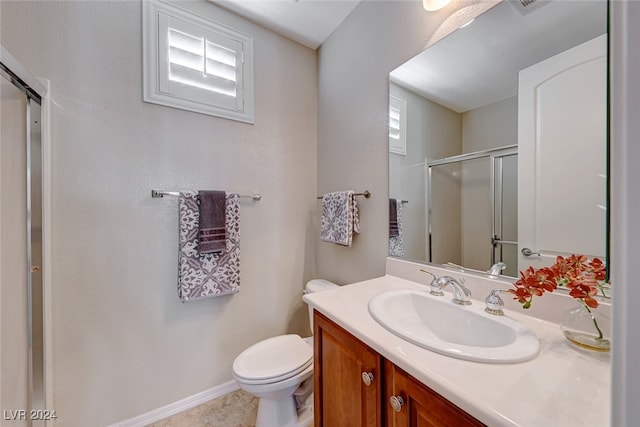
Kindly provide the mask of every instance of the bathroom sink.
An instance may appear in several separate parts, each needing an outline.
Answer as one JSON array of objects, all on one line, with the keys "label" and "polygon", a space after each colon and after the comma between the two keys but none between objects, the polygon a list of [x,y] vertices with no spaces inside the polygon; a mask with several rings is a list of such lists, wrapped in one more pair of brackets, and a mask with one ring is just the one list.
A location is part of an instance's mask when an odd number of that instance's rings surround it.
[{"label": "bathroom sink", "polygon": [[540,347],[538,339],[526,325],[506,316],[495,316],[484,312],[484,304],[474,301],[472,305],[462,306],[453,303],[450,297],[435,297],[425,291],[399,290],[385,292],[373,297],[369,303],[369,311],[372,317],[385,328],[399,337],[423,348],[455,358],[486,363],[514,363],[533,359],[538,355]]}]

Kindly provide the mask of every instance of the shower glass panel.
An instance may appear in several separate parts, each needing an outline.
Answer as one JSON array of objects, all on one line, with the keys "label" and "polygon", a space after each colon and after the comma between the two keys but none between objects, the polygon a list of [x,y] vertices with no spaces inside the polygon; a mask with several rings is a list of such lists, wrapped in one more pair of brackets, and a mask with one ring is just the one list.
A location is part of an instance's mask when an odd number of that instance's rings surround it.
[{"label": "shower glass panel", "polygon": [[2,379],[0,391],[1,407],[8,409],[27,409],[29,405],[29,349],[28,283],[27,191],[27,175],[26,171],[27,157],[26,143],[27,137],[27,97],[7,79],[0,78],[0,122],[0,261],[0,375]]},{"label": "shower glass panel", "polygon": [[462,259],[461,210],[461,163],[453,163],[429,168],[429,180],[430,184],[428,201],[429,205],[428,213],[429,217],[429,261],[441,264],[452,262],[462,266]]},{"label": "shower glass panel", "polygon": [[4,419],[10,416],[11,425],[22,426],[44,425],[42,421],[30,420],[29,410],[45,410],[44,373],[43,282],[42,278],[43,260],[42,250],[43,226],[42,210],[43,184],[42,163],[41,96],[12,70],[5,60],[10,61],[17,69],[24,70],[3,48],[0,67],[0,306],[0,407],[4,409]]},{"label": "shower glass panel", "polygon": [[492,202],[490,187],[492,182],[490,176],[492,160],[489,156],[462,161],[462,218],[462,266],[476,270],[485,271],[492,266],[491,247]]}]

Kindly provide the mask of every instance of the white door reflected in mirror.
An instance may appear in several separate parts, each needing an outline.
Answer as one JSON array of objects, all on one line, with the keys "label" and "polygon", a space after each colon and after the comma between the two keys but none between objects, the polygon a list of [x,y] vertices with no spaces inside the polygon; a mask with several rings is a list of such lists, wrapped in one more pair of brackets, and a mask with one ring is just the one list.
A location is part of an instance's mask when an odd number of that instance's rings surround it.
[{"label": "white door reflected in mirror", "polygon": [[583,254],[604,259],[606,244],[606,206],[607,78],[607,35],[603,35],[523,70],[519,73],[518,110],[518,143],[520,152],[518,168],[519,220],[518,237],[520,248],[532,248],[540,256],[528,256],[520,249],[519,269],[523,270],[530,266],[537,268],[554,263],[558,254]]}]

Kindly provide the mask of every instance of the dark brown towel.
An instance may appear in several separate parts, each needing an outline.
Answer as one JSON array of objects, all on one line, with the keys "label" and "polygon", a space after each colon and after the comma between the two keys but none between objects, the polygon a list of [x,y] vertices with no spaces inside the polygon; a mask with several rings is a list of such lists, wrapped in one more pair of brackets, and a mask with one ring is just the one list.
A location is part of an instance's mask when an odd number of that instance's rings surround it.
[{"label": "dark brown towel", "polygon": [[227,243],[225,214],[226,212],[226,193],[223,191],[199,191],[199,222],[198,245],[198,253],[203,254],[221,252],[226,251],[226,241]]},{"label": "dark brown towel", "polygon": [[395,237],[399,236],[399,232],[397,214],[397,199],[389,199],[389,237]]}]

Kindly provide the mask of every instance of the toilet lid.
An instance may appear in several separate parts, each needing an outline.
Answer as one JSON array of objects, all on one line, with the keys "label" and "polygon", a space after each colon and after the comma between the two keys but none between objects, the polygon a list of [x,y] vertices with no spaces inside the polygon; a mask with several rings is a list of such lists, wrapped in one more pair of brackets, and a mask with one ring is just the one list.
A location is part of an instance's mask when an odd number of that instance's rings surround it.
[{"label": "toilet lid", "polygon": [[234,377],[236,381],[242,384],[251,385],[267,385],[284,382],[290,379],[299,375],[304,375],[309,372],[313,372],[313,364],[311,359],[308,364],[306,364],[300,368],[286,374],[279,376],[271,378],[263,379],[250,379],[241,377],[234,373]]},{"label": "toilet lid", "polygon": [[300,336],[293,334],[269,338],[253,345],[237,356],[233,364],[234,374],[238,377],[253,381],[260,381],[285,379],[304,370],[312,363],[313,355],[313,350]]}]

